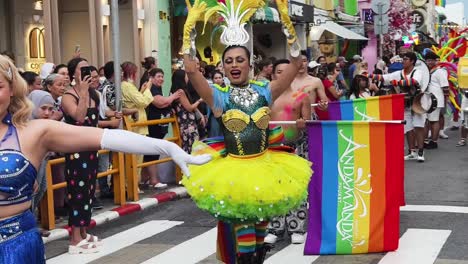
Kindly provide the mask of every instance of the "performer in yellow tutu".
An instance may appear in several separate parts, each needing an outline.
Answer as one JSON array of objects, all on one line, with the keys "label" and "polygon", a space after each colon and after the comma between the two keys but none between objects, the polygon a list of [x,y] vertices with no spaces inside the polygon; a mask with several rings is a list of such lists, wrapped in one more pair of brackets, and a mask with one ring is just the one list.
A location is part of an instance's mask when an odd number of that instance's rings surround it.
[{"label": "performer in yellow tutu", "polygon": [[[224,135],[225,155],[218,155],[208,164],[197,167],[190,167],[191,176],[183,178],[182,182],[198,207],[209,212],[219,219],[217,248],[218,258],[225,263],[263,263],[266,253],[266,249],[263,244],[268,219],[280,215],[298,207],[306,199],[308,183],[312,175],[310,162],[293,154],[269,149],[269,136],[270,106],[290,85],[295,77],[301,62],[294,30],[287,14],[282,16],[288,38],[294,40],[290,45],[292,63],[285,67],[282,78],[271,82],[257,82],[248,80],[251,67],[251,53],[244,45],[248,42],[249,36],[244,28],[244,24],[257,8],[263,5],[263,1],[253,0],[226,0],[214,5],[212,1],[197,0],[190,9],[184,31],[184,61],[185,69],[191,82],[199,94],[210,107],[221,126]],[[227,46],[222,56],[222,62],[225,74],[230,81],[230,86],[222,87],[216,86],[210,87],[203,75],[197,70],[194,58],[194,25],[201,15],[205,14],[205,22],[212,14],[223,16],[221,42]],[[214,149],[197,142],[194,146],[194,153],[215,153]],[[278,4],[287,5],[287,1],[281,0]]]}]

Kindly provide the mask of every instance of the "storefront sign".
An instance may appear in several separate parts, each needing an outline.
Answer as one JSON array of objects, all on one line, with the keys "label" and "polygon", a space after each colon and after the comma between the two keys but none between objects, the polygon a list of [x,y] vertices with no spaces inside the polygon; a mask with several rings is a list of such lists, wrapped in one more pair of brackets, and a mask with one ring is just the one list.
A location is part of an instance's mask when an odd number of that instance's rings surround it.
[{"label": "storefront sign", "polygon": [[313,23],[314,21],[314,8],[313,6],[294,1],[290,1],[290,13],[292,20],[299,22]]},{"label": "storefront sign", "polygon": [[39,74],[42,66],[46,61],[45,59],[34,59],[28,58],[25,65],[25,70],[27,71],[31,71]]},{"label": "storefront sign", "polygon": [[417,7],[420,7],[424,6],[427,2],[427,0],[412,0],[412,4]]},{"label": "storefront sign", "polygon": [[413,20],[413,24],[415,25],[416,29],[420,29],[425,25],[426,17],[427,12],[423,9],[416,9],[412,12]]}]

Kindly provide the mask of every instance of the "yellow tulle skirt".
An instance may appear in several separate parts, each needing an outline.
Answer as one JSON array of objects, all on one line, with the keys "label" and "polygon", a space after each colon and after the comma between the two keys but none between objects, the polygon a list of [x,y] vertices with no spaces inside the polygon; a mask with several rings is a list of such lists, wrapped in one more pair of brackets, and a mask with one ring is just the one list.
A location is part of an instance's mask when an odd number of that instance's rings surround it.
[{"label": "yellow tulle skirt", "polygon": [[284,215],[290,211],[297,208],[306,200],[308,184],[312,176],[311,163],[296,155],[279,151],[268,150],[260,154],[242,157],[230,155],[225,157],[217,156],[209,163],[199,166],[189,166],[191,177],[183,177],[182,183],[199,208],[207,211],[221,220],[232,222],[238,222],[265,221],[275,216]]}]

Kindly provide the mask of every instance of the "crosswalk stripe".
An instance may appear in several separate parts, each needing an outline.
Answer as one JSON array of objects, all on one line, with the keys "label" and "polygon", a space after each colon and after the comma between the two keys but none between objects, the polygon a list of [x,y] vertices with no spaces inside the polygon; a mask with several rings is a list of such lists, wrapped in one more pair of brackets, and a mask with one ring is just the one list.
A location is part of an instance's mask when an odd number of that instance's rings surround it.
[{"label": "crosswalk stripe", "polygon": [[143,264],[166,264],[173,263],[196,263],[206,258],[216,252],[216,242],[217,230],[218,229],[214,228],[198,236],[184,242],[142,263]]},{"label": "crosswalk stripe", "polygon": [[451,231],[452,230],[419,229],[408,229],[400,239],[399,247],[397,251],[387,253],[378,264],[400,264],[411,263],[430,264],[434,263],[441,249],[450,235]]},{"label": "crosswalk stripe", "polygon": [[285,263],[304,264],[308,264],[312,263],[320,257],[318,256],[314,256],[304,255],[304,244],[290,244],[290,245],[281,250],[265,260],[264,264],[280,264]]},{"label": "crosswalk stripe", "polygon": [[468,212],[468,207],[457,206],[453,206],[433,205],[407,205],[403,207],[400,207],[400,211],[409,211],[426,212],[447,213],[460,213],[467,214]]},{"label": "crosswalk stripe", "polygon": [[120,250],[133,244],[167,230],[175,226],[182,224],[184,222],[176,221],[161,220],[159,221],[151,221],[144,223],[122,232],[116,234],[103,240],[103,245],[101,249],[98,253],[88,254],[73,255],[66,253],[53,258],[47,261],[48,264],[61,264],[65,263],[70,264],[80,264],[87,263]]}]

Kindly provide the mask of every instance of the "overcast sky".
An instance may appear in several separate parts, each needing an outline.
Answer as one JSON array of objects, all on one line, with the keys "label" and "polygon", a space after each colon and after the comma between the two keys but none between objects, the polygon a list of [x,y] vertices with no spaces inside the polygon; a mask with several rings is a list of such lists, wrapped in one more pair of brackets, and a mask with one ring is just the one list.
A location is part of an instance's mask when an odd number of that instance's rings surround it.
[{"label": "overcast sky", "polygon": [[468,1],[466,0],[446,0],[446,3],[449,4],[460,3],[464,3],[464,23],[467,24],[468,16]]}]

